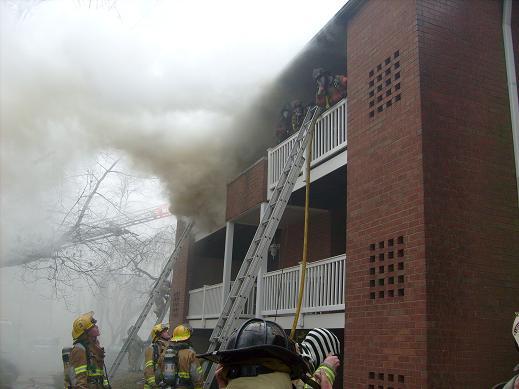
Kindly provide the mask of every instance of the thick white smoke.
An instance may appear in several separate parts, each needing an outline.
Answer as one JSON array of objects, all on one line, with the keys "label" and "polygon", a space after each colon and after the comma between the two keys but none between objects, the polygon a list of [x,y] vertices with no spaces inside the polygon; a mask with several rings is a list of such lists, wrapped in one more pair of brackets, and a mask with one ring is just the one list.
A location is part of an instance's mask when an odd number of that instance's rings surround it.
[{"label": "thick white smoke", "polygon": [[[318,5],[308,2],[216,2],[208,1],[182,2],[148,1],[102,2],[42,1],[20,12],[21,2],[6,2],[1,5],[0,85],[1,101],[0,113],[2,202],[2,244],[11,243],[9,231],[29,228],[42,229],[38,221],[47,219],[45,201],[52,202],[53,188],[61,181],[65,170],[103,149],[116,149],[128,155],[136,170],[159,177],[168,191],[172,212],[196,218],[202,228],[221,223],[224,209],[225,184],[239,169],[245,150],[251,150],[249,133],[253,127],[236,121],[288,61],[339,7],[340,2],[330,1]],[[263,138],[272,136],[271,129],[265,128]]]}]

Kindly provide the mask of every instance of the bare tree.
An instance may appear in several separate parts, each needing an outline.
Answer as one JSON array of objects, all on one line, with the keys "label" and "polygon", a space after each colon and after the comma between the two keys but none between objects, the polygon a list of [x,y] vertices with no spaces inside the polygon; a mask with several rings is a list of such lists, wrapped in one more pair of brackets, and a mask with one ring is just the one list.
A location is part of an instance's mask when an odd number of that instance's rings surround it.
[{"label": "bare tree", "polygon": [[44,278],[50,280],[59,294],[66,294],[66,290],[85,283],[94,290],[101,290],[108,274],[116,278],[118,282],[126,282],[134,276],[145,277],[152,281],[156,280],[158,273],[149,264],[153,262],[164,263],[165,257],[163,247],[171,246],[174,234],[169,226],[154,228],[143,228],[139,223],[161,217],[148,212],[132,213],[128,211],[132,198],[137,194],[141,180],[118,169],[119,160],[104,156],[96,162],[96,166],[81,174],[70,177],[76,187],[76,194],[67,199],[65,195],[60,196],[59,207],[55,214],[62,214],[55,226],[54,238],[41,245],[28,244],[26,250],[22,246],[5,262],[5,266],[24,266],[28,277],[35,279]]}]

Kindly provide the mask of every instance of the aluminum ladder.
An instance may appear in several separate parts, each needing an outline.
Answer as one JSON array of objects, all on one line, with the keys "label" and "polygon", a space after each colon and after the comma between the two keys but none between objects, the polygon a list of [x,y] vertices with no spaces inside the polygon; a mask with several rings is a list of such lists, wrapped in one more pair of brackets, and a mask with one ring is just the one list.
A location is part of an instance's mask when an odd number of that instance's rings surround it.
[{"label": "aluminum ladder", "polygon": [[[173,252],[167,262],[153,288],[143,310],[140,314],[136,322],[111,367],[108,375],[110,380],[113,378],[123,359],[127,351],[132,340],[137,334],[150,311],[154,303],[153,301],[155,296],[159,293],[163,284],[169,277],[175,263],[181,251],[184,242],[189,235],[193,226],[193,222],[190,222],[185,229],[179,239]],[[168,310],[166,305],[171,297],[170,295],[161,315],[163,317],[158,317],[157,324],[162,322],[165,314]]]},{"label": "aluminum ladder", "polygon": [[[215,352],[226,348],[228,339],[232,332],[238,325],[239,317],[244,308],[249,295],[254,286],[262,257],[270,245],[290,197],[297,178],[301,171],[304,161],[304,152],[307,147],[317,119],[320,114],[321,109],[317,106],[308,110],[286,162],[277,184],[268,203],[247,253],[225,302],[224,307],[210,338],[207,353]],[[216,365],[208,361],[204,364],[204,373],[205,379],[204,388],[208,389],[214,378]]]}]

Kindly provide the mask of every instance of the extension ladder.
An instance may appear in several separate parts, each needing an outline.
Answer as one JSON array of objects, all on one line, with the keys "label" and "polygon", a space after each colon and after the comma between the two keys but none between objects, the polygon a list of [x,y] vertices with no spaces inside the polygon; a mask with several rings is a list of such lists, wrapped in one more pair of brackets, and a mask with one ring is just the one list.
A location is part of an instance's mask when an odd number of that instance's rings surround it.
[{"label": "extension ladder", "polygon": [[[320,108],[316,106],[308,110],[283,169],[276,187],[273,192],[238,274],[227,297],[221,314],[209,340],[210,344],[207,352],[209,353],[224,349],[233,330],[237,328],[240,314],[243,310],[248,297],[255,283],[262,256],[267,252],[290,197],[295,183],[304,163],[304,152],[309,142],[316,121],[320,113]],[[204,388],[209,389],[215,375],[216,365],[208,361],[203,368],[205,377]]]},{"label": "extension ladder", "polygon": [[[177,242],[174,250],[167,262],[153,288],[143,310],[139,316],[136,322],[111,367],[108,375],[111,380],[114,377],[116,372],[120,365],[126,353],[131,342],[137,334],[150,311],[154,303],[154,298],[160,291],[163,284],[169,277],[175,263],[181,251],[185,238],[189,236],[193,224],[191,221],[185,229]],[[169,297],[166,302],[165,306],[157,320],[156,324],[161,323],[167,310],[167,305],[171,297]]]}]

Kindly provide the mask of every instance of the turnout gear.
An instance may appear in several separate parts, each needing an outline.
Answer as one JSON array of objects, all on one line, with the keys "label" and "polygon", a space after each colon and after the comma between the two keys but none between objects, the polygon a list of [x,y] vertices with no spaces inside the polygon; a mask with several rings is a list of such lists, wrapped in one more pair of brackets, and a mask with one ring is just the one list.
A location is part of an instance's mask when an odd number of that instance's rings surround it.
[{"label": "turnout gear", "polygon": [[298,100],[294,100],[291,104],[292,108],[291,125],[291,133],[295,133],[299,130],[303,123],[306,112],[305,108],[302,103]]},{"label": "turnout gear", "polygon": [[[95,334],[98,334],[96,325],[97,321],[93,318],[94,312],[89,312],[79,316],[74,320],[72,332],[73,344],[72,349],[63,348],[62,353],[62,357],[67,374],[65,378],[65,383],[69,385],[68,387],[74,389],[103,389],[110,388],[109,382],[104,369],[104,358],[105,354],[104,350],[100,345],[92,330],[96,330]],[[89,331],[91,336],[89,337]]]},{"label": "turnout gear", "polygon": [[332,76],[329,72],[322,68],[313,69],[312,75],[317,85],[316,100],[316,105],[328,109],[347,96],[347,77],[343,75]]},{"label": "turnout gear", "polygon": [[94,312],[90,310],[90,312],[80,315],[73,323],[72,336],[73,340],[78,339],[82,335],[89,329],[95,325],[97,321],[93,318]]},{"label": "turnout gear", "polygon": [[276,135],[278,143],[280,143],[286,139],[290,136],[291,126],[292,126],[291,119],[291,109],[289,105],[285,105],[281,111],[280,115],[276,129]]},{"label": "turnout gear", "polygon": [[86,342],[76,342],[70,353],[70,365],[73,369],[73,374],[70,380],[70,388],[75,389],[105,389],[110,387],[107,377],[104,370],[104,349],[100,346],[98,342],[91,344],[85,341]]},{"label": "turnout gear", "polygon": [[160,338],[146,350],[145,357],[145,389],[154,389],[162,386],[166,386],[177,389],[201,389],[203,384],[202,369],[197,360],[195,352],[187,343],[167,341]]},{"label": "turnout gear", "polygon": [[[140,356],[141,356],[144,350],[144,343],[136,333],[135,335],[131,340],[128,347],[128,357],[129,371],[139,371],[141,367],[139,363]],[[128,335],[129,337],[133,329],[133,326],[128,329]]]}]

